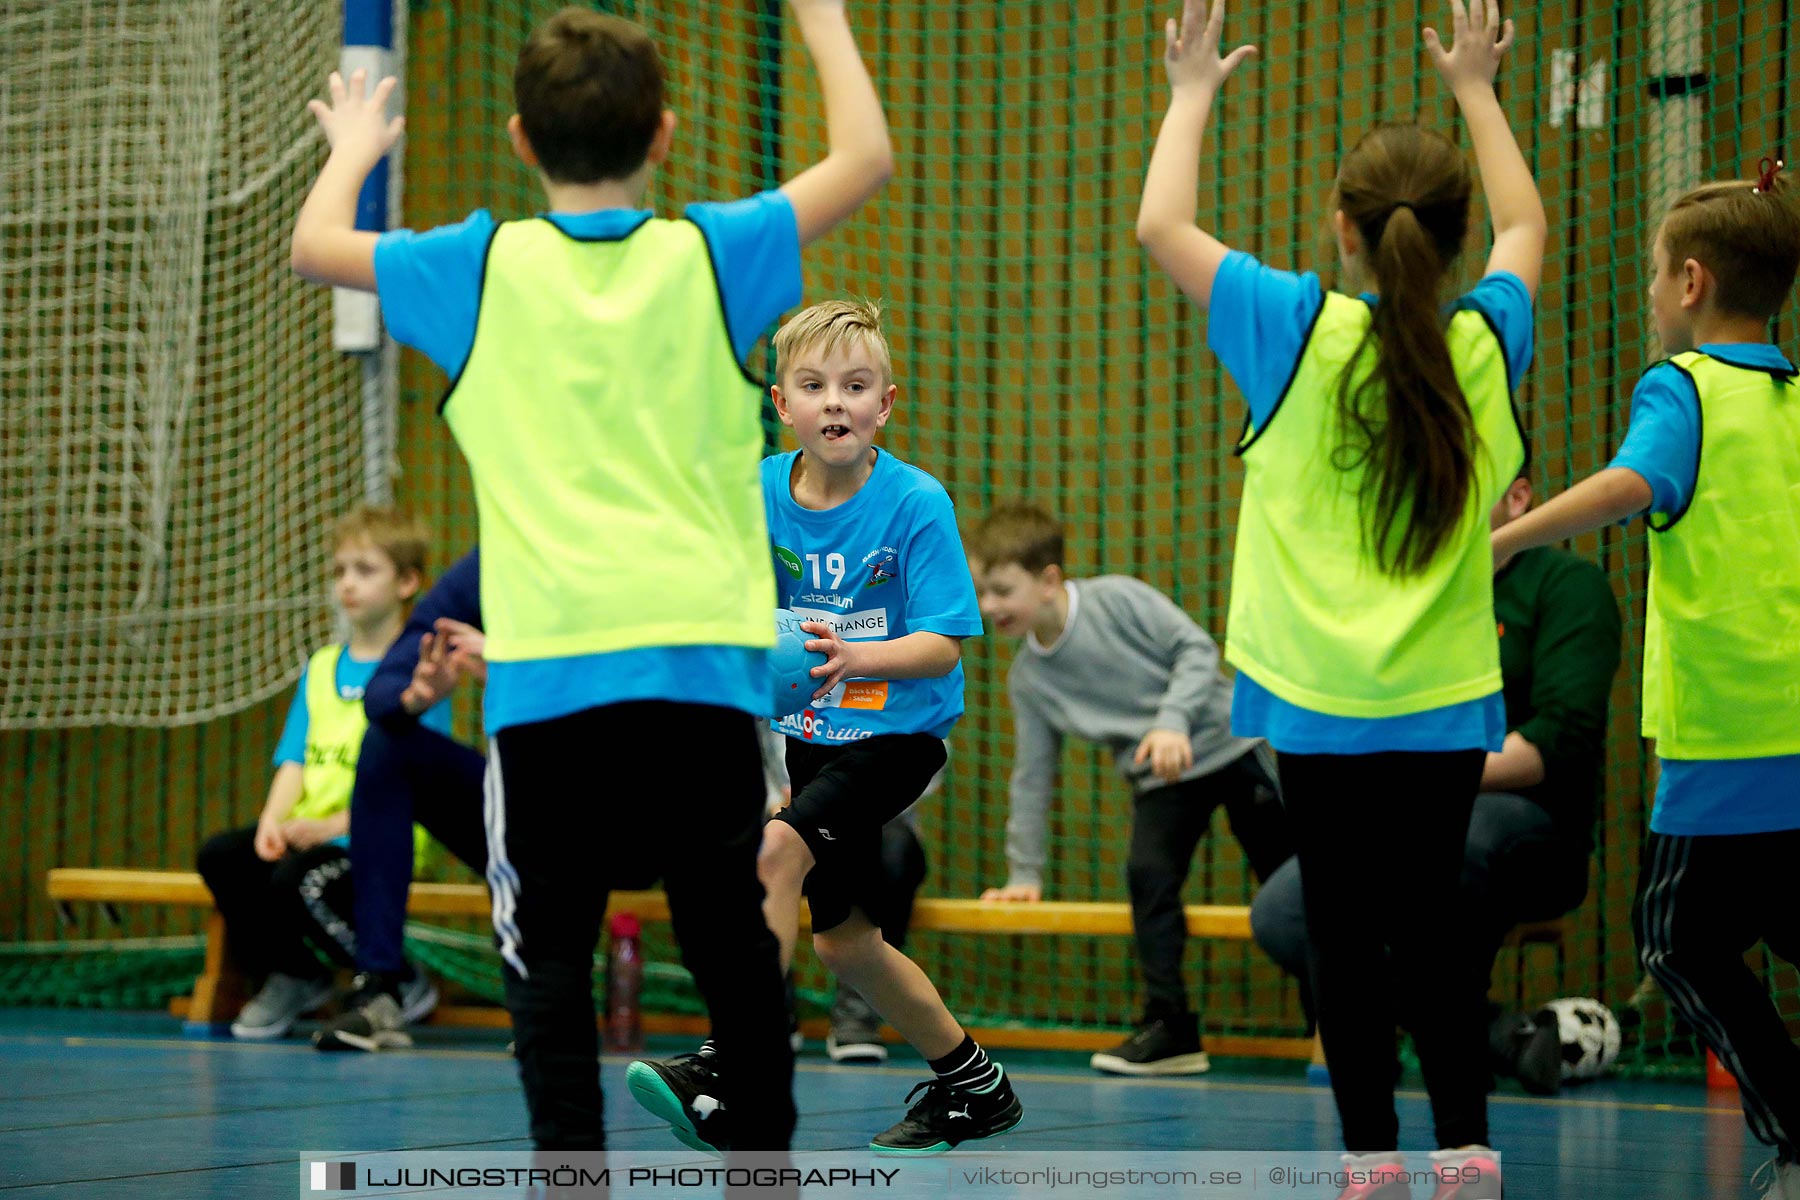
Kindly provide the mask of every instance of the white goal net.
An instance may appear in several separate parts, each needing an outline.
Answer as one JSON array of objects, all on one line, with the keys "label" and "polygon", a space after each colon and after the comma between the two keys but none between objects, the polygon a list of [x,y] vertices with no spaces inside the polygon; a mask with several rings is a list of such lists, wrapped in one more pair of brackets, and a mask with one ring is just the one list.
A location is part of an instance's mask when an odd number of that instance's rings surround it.
[{"label": "white goal net", "polygon": [[341,5],[317,0],[0,0],[0,728],[183,723],[239,709],[292,680],[306,652],[327,638],[328,526],[364,489],[362,365],[331,349],[331,293],[298,280],[286,266],[291,223],[324,149],[305,104],[337,59]]}]

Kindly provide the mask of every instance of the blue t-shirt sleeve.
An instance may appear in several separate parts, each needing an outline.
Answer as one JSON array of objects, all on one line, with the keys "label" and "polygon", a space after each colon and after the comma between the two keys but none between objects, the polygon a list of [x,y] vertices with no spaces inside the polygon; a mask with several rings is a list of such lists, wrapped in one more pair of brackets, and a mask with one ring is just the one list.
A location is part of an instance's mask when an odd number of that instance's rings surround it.
[{"label": "blue t-shirt sleeve", "polygon": [[451,736],[452,724],[452,701],[450,697],[446,697],[419,717],[421,726],[447,737]]},{"label": "blue t-shirt sleeve", "polygon": [[905,619],[908,632],[927,631],[954,637],[980,636],[983,627],[974,586],[949,497],[941,492],[920,492],[913,497],[914,527],[906,550],[905,581]]},{"label": "blue t-shirt sleeve", "polygon": [[420,350],[454,380],[467,360],[475,333],[487,250],[497,223],[485,210],[477,210],[462,222],[425,231],[395,230],[384,233],[377,240],[374,259],[378,298],[387,330],[397,341]]},{"label": "blue t-shirt sleeve", "polygon": [[1291,379],[1312,325],[1324,301],[1324,292],[1317,276],[1267,267],[1245,251],[1233,251],[1227,255],[1215,276],[1208,327],[1208,343],[1247,399],[1252,427],[1262,429]]},{"label": "blue t-shirt sleeve", "polygon": [[1663,363],[1651,368],[1634,388],[1629,426],[1621,448],[1608,466],[1633,470],[1647,481],[1652,491],[1652,513],[1679,514],[1689,505],[1697,479],[1701,445],[1699,400],[1690,376],[1671,364]]},{"label": "blue t-shirt sleeve", "polygon": [[1501,271],[1486,276],[1459,300],[1458,307],[1476,309],[1485,315],[1495,330],[1502,345],[1508,376],[1509,389],[1517,389],[1532,361],[1535,343],[1534,335],[1535,319],[1532,299],[1523,281],[1513,273]]},{"label": "blue t-shirt sleeve", "polygon": [[764,329],[783,312],[800,302],[802,290],[800,250],[796,218],[790,200],[777,189],[736,201],[693,203],[683,213],[701,229],[711,251],[733,350],[741,362]]},{"label": "blue t-shirt sleeve", "polygon": [[308,714],[305,700],[308,670],[303,668],[281,732],[273,759],[273,764],[278,767],[290,763],[303,766],[305,757],[305,742],[308,730]]}]

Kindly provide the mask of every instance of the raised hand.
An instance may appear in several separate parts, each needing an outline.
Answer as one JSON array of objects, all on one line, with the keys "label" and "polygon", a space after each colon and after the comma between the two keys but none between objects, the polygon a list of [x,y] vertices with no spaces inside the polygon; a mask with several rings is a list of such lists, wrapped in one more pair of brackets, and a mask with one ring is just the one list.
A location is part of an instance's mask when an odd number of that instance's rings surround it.
[{"label": "raised hand", "polygon": [[411,715],[419,715],[430,709],[453,691],[459,679],[458,667],[451,654],[450,638],[442,634],[425,633],[420,639],[419,662],[415,667],[412,679],[400,696],[403,708]]},{"label": "raised hand", "polygon": [[1492,86],[1502,57],[1514,45],[1515,29],[1511,19],[1502,20],[1498,0],[1450,0],[1452,19],[1452,46],[1446,51],[1435,28],[1427,27],[1423,30],[1423,39],[1435,67],[1452,90],[1467,84]]},{"label": "raised hand", "polygon": [[397,141],[404,128],[404,117],[387,118],[386,103],[398,82],[392,75],[383,79],[367,94],[365,70],[359,69],[353,72],[347,85],[340,74],[334,71],[329,78],[330,104],[317,100],[309,101],[307,107],[319,121],[334,154],[343,154],[359,162],[365,169],[372,168]]},{"label": "raised hand", "polygon": [[450,661],[459,679],[469,677],[485,683],[487,676],[487,663],[485,657],[485,633],[473,626],[450,618],[438,618],[434,626],[440,638],[447,640],[450,650]]},{"label": "raised hand", "polygon": [[1254,45],[1240,46],[1221,58],[1220,52],[1224,7],[1223,0],[1215,0],[1209,11],[1203,0],[1186,0],[1179,24],[1173,17],[1165,25],[1166,45],[1164,62],[1171,88],[1178,90],[1191,86],[1200,86],[1216,92],[1233,71],[1243,62],[1258,54]]}]

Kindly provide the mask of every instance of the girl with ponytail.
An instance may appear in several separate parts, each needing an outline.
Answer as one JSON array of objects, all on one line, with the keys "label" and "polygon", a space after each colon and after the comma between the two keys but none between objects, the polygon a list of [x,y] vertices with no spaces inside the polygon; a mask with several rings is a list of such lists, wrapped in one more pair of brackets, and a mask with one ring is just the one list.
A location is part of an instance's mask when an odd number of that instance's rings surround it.
[{"label": "girl with ponytail", "polygon": [[1201,138],[1224,80],[1256,50],[1246,45],[1221,56],[1222,3],[1191,0],[1167,29],[1165,60],[1172,96],[1147,173],[1137,238],[1189,299],[1210,312],[1208,341],[1248,400],[1249,420],[1238,450],[1246,463],[1225,652],[1237,668],[1232,732],[1267,739],[1277,751],[1285,807],[1300,861],[1318,1019],[1354,1178],[1343,1200],[1391,1200],[1408,1195],[1393,1101],[1395,1025],[1413,1034],[1433,1104],[1440,1185],[1435,1200],[1474,1200],[1501,1194],[1486,1121],[1485,969],[1455,910],[1470,812],[1485,773],[1514,751],[1506,730],[1493,602],[1488,513],[1523,467],[1526,446],[1510,398],[1532,355],[1532,312],[1547,230],[1541,199],[1493,89],[1497,69],[1515,34],[1493,0],[1449,0],[1454,34],[1447,48],[1430,28],[1422,40],[1465,121],[1494,227],[1484,278],[1462,297],[1445,296],[1445,284],[1469,231],[1472,183],[1465,157],[1445,135],[1413,125],[1380,126],[1344,156],[1330,217],[1346,276],[1365,289],[1354,295],[1325,290],[1316,276],[1275,269],[1228,247],[1195,224]]}]

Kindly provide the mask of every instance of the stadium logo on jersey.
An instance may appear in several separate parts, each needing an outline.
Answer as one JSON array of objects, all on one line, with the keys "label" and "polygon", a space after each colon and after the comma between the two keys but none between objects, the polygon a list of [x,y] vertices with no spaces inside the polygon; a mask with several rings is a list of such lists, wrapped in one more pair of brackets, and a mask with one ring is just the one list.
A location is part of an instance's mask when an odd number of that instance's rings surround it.
[{"label": "stadium logo on jersey", "polygon": [[854,598],[830,593],[809,592],[795,598],[795,603],[812,604],[823,604],[846,609],[854,604]]},{"label": "stadium logo on jersey", "polygon": [[801,560],[795,552],[777,544],[773,549],[775,557],[793,580],[800,580],[803,574]]},{"label": "stadium logo on jersey", "polygon": [[863,566],[869,570],[870,574],[864,586],[877,587],[896,578],[898,567],[898,557],[896,548],[885,546],[867,554],[862,561]]}]

